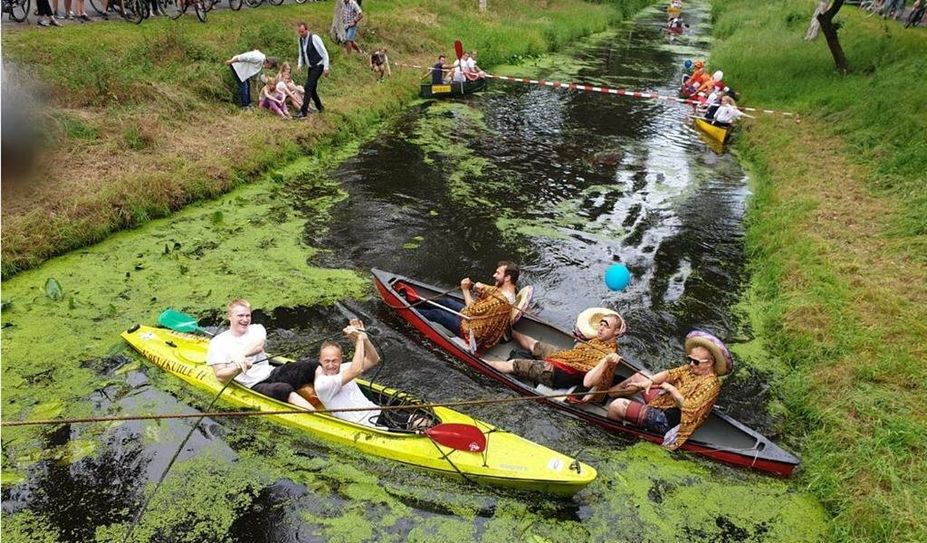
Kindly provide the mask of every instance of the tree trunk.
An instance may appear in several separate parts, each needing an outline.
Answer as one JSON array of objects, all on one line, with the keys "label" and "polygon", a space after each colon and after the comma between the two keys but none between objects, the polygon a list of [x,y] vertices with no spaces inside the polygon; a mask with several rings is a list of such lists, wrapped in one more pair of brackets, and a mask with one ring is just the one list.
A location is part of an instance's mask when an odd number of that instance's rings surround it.
[{"label": "tree trunk", "polygon": [[828,46],[834,59],[838,71],[842,74],[846,74],[848,70],[846,58],[843,50],[840,44],[837,32],[837,28],[833,23],[833,18],[843,5],[844,0],[834,0],[827,11],[818,15],[818,20],[820,24],[820,30],[824,35]]}]

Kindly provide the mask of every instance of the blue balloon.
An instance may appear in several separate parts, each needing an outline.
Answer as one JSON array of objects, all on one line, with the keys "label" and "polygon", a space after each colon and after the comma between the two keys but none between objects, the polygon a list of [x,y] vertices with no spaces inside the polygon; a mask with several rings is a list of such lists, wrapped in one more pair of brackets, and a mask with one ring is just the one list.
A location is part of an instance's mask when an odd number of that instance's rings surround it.
[{"label": "blue balloon", "polygon": [[631,274],[627,267],[623,264],[614,264],[607,269],[605,273],[604,278],[607,287],[613,291],[618,291],[622,290],[628,286],[631,280]]},{"label": "blue balloon", "polygon": [[691,69],[692,65],[693,67],[693,61],[690,59],[688,59],[684,61],[684,67],[686,70]]}]

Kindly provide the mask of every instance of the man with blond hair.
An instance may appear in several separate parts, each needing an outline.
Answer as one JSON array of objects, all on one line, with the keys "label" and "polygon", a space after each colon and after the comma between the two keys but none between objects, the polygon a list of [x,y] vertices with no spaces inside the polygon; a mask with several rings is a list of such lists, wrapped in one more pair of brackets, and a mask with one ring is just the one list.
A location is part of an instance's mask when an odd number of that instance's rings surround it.
[{"label": "man with blond hair", "polygon": [[227,383],[233,379],[239,384],[267,396],[310,410],[314,409],[310,403],[296,392],[302,385],[313,383],[316,365],[309,362],[291,362],[275,367],[271,366],[264,350],[266,331],[262,324],[251,324],[252,316],[251,305],[247,300],[239,298],[231,301],[227,306],[227,314],[231,328],[211,338],[207,351],[206,364],[210,366],[220,382]]}]

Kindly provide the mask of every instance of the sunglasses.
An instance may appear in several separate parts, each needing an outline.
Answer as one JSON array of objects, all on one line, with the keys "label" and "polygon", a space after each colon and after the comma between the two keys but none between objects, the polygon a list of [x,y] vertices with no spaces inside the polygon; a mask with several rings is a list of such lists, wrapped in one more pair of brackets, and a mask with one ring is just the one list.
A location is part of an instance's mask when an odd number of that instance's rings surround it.
[{"label": "sunglasses", "polygon": [[695,366],[699,366],[703,363],[709,363],[709,361],[705,361],[697,359],[691,356],[687,356],[689,363]]}]

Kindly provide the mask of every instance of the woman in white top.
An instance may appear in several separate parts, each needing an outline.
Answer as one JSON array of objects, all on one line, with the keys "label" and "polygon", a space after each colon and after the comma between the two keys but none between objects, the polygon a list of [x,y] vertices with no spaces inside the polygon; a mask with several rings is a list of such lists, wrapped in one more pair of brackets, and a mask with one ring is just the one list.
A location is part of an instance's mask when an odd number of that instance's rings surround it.
[{"label": "woman in white top", "polygon": [[251,108],[250,79],[259,73],[262,68],[273,69],[277,67],[277,60],[271,57],[267,57],[260,51],[255,49],[235,56],[226,61],[226,65],[230,66],[233,77],[236,81],[239,93],[239,103],[242,108]]}]

